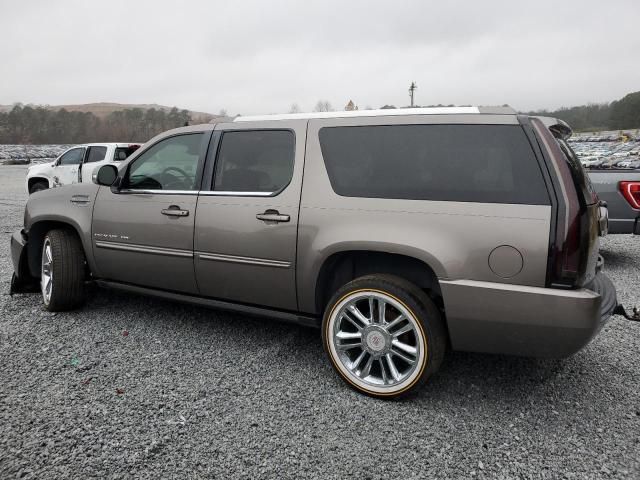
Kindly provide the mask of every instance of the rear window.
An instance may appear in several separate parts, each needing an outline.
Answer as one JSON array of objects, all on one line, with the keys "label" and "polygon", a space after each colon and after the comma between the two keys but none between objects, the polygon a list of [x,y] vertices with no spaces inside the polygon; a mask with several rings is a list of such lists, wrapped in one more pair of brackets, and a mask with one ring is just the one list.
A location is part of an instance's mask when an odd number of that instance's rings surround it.
[{"label": "rear window", "polygon": [[333,189],[339,195],[357,197],[496,203],[548,205],[550,201],[538,163],[522,128],[514,125],[394,125],[388,126],[325,127],[320,130],[319,137],[324,160]]},{"label": "rear window", "polygon": [[115,161],[120,161],[124,160],[134,152],[141,147],[138,145],[129,145],[131,146],[123,147],[117,147],[115,151],[114,158]]}]

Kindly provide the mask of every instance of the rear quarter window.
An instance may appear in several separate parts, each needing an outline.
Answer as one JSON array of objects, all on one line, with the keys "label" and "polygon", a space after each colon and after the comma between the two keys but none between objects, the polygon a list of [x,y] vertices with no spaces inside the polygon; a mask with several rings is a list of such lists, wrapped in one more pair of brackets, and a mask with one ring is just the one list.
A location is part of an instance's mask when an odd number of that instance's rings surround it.
[{"label": "rear quarter window", "polygon": [[393,125],[387,126],[325,127],[319,131],[320,145],[331,184],[336,193],[343,196],[359,197],[494,203],[549,205],[550,201],[538,162],[522,128],[516,125]]},{"label": "rear quarter window", "polygon": [[114,158],[115,161],[122,161],[129,157],[135,151],[141,147],[138,145],[133,145],[126,147],[118,147],[115,149]]}]

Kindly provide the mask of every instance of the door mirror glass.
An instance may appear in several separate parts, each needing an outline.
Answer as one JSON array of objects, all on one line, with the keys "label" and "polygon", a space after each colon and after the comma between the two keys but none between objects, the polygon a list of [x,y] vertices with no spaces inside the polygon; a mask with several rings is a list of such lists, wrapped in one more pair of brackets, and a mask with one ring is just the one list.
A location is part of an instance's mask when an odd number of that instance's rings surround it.
[{"label": "door mirror glass", "polygon": [[117,177],[118,173],[117,168],[113,165],[103,165],[94,176],[93,181],[98,185],[107,186],[111,186],[115,181]]}]

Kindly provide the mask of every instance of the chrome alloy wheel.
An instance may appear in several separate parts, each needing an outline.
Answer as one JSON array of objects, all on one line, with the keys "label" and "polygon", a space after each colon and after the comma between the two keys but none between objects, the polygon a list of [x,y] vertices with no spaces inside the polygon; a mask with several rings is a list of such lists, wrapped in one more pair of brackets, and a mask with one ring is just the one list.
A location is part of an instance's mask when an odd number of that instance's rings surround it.
[{"label": "chrome alloy wheel", "polygon": [[53,285],[53,263],[51,243],[48,237],[46,237],[44,243],[42,252],[41,273],[41,289],[44,301],[47,306],[50,303]]},{"label": "chrome alloy wheel", "polygon": [[331,314],[327,331],[330,335],[329,346],[337,367],[350,382],[365,390],[383,394],[396,393],[412,385],[424,368],[427,351],[425,338],[422,327],[409,309],[397,299],[381,291],[369,290],[360,290],[347,295],[336,305]]}]

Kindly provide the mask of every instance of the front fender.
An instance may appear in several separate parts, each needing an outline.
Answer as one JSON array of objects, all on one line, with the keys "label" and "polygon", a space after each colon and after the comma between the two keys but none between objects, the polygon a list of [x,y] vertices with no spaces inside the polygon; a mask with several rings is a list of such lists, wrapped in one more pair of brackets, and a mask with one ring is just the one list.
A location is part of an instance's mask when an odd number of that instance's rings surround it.
[{"label": "front fender", "polygon": [[39,271],[39,257],[43,239],[48,230],[66,225],[74,229],[80,238],[90,270],[95,272],[95,261],[93,255],[91,236],[91,229],[93,208],[100,186],[92,184],[76,184],[53,189],[45,190],[29,197],[25,210],[25,232],[28,238],[29,266],[32,273]]}]

